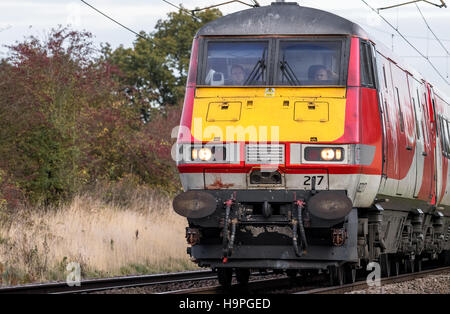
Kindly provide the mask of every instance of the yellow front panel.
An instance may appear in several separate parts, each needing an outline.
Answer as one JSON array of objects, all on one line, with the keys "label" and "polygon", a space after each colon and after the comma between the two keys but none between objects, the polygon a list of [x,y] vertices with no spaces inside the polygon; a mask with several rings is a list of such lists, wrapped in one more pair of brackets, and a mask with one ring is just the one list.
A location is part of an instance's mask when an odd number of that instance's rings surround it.
[{"label": "yellow front panel", "polygon": [[331,141],[335,140],[343,135],[345,122],[346,88],[342,87],[325,88],[309,87],[294,88],[284,87],[267,88],[255,87],[222,87],[218,88],[204,87],[197,87],[193,111],[192,134],[196,139],[204,141],[253,141],[257,142],[272,141],[310,141],[313,137],[320,141]]},{"label": "yellow front panel", "polygon": [[207,122],[228,121],[237,121],[240,119],[241,109],[241,102],[232,102],[224,101],[222,102],[213,102],[209,103],[209,106],[207,116]]},{"label": "yellow front panel", "polygon": [[329,104],[326,102],[320,102],[310,101],[308,102],[296,102],[294,110],[294,120],[299,122],[306,121],[325,122],[329,121]]}]

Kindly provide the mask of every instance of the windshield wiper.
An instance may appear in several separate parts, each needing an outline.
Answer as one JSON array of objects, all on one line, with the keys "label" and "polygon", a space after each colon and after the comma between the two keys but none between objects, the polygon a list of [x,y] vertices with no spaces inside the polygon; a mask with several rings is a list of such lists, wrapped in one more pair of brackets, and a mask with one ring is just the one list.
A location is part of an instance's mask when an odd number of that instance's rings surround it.
[{"label": "windshield wiper", "polygon": [[283,60],[281,61],[280,62],[280,68],[282,72],[283,76],[283,79],[285,76],[290,85],[301,85],[300,82],[296,76],[294,72],[288,63],[285,59],[285,56],[283,56]]},{"label": "windshield wiper", "polygon": [[264,49],[261,59],[259,59],[250,73],[247,79],[245,80],[244,85],[251,85],[249,84],[255,81],[258,82],[259,80],[263,81],[265,80],[264,76],[266,67],[265,63],[265,59],[266,49]]}]

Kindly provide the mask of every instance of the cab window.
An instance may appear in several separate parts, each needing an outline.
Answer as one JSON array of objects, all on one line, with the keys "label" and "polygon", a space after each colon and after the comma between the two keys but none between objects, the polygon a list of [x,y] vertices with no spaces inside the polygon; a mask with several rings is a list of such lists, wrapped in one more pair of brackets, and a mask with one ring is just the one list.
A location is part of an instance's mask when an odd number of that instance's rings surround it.
[{"label": "cab window", "polygon": [[206,66],[201,82],[202,85],[219,86],[237,86],[260,85],[264,85],[268,84],[267,70],[268,48],[268,42],[217,42],[211,41],[207,43]]},{"label": "cab window", "polygon": [[[360,59],[361,63],[360,70],[361,82],[361,86],[371,88],[375,88],[375,80],[373,68],[373,62],[372,51],[371,47],[369,43],[365,41],[361,41],[360,50]],[[383,67],[385,82],[386,84],[386,79],[385,75],[386,75],[384,67]]]},{"label": "cab window", "polygon": [[341,71],[343,45],[341,41],[329,41],[325,42],[317,41],[281,41],[279,45],[278,61],[277,66],[277,73],[274,84],[277,85],[343,85],[344,81]]}]

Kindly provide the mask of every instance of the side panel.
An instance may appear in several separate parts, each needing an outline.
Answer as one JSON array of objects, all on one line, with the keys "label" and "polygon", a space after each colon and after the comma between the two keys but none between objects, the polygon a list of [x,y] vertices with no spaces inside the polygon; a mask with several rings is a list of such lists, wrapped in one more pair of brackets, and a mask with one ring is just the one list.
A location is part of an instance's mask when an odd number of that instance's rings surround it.
[{"label": "side panel", "polygon": [[424,166],[426,155],[424,137],[425,137],[423,125],[424,125],[424,119],[423,112],[418,95],[418,88],[420,83],[410,75],[408,75],[409,92],[412,103],[415,118],[416,136],[416,141],[415,158],[416,164],[416,177],[414,185],[414,190],[413,197],[417,198],[423,180],[424,174]]},{"label": "side panel", "polygon": [[395,101],[391,86],[392,86],[392,78],[390,74],[390,62],[385,57],[378,53],[377,58],[378,77],[380,82],[379,91],[382,113],[382,117],[384,128],[384,160],[383,177],[380,189],[386,191],[397,191],[398,185],[398,181],[393,179],[399,177],[399,169],[397,151],[398,141],[397,132],[398,118],[398,113],[395,106],[390,105]]},{"label": "side panel", "polygon": [[435,155],[435,137],[431,122],[430,108],[428,104],[428,91],[425,83],[421,83],[416,91],[420,98],[420,104],[422,111],[422,129],[424,136],[424,156],[425,154],[424,163],[424,169],[422,181],[417,197],[418,199],[432,202],[435,195],[435,183],[434,179],[435,163],[434,157]]},{"label": "side panel", "polygon": [[383,150],[382,134],[382,123],[380,119],[380,115],[377,97],[377,92],[375,89],[365,88],[361,88],[361,95],[360,136],[360,141],[362,145],[369,145],[375,148],[375,153],[374,158],[371,164],[366,166],[362,165],[362,173],[357,190],[355,201],[355,206],[362,207],[369,207],[371,206],[379,188],[382,170],[383,158],[382,154]]},{"label": "side panel", "polygon": [[379,90],[379,98],[381,103],[384,138],[384,164],[382,180],[379,193],[383,195],[396,196],[407,198],[417,198],[421,200],[432,201],[435,189],[434,174],[435,163],[434,158],[434,150],[433,127],[431,122],[430,107],[426,97],[428,93],[425,84],[419,82],[389,59],[377,53],[377,67],[380,85]]},{"label": "side panel", "polygon": [[[396,147],[397,153],[398,176],[393,178],[400,180],[396,193],[397,195],[405,197],[412,197],[413,192],[408,188],[412,185],[410,181],[415,182],[415,169],[412,171],[411,167],[416,167],[413,162],[415,145],[415,138],[414,129],[415,129],[413,112],[409,97],[409,91],[407,83],[407,76],[405,71],[404,71],[392,62],[390,63],[392,79],[392,86],[391,91],[393,94],[394,102],[388,103],[397,114],[396,124],[397,130],[396,134],[398,139]],[[393,119],[391,119],[391,123],[393,123]]]},{"label": "side panel", "polygon": [[440,167],[437,167],[437,173],[438,183],[436,191],[437,195],[437,204],[446,204],[446,199],[444,202],[444,198],[448,195],[447,189],[448,163],[448,154],[449,148],[447,147],[449,142],[448,123],[445,121],[448,120],[447,112],[447,108],[448,104],[444,102],[441,98],[434,94],[435,108],[438,131],[438,137],[436,148],[436,157],[439,161]]}]

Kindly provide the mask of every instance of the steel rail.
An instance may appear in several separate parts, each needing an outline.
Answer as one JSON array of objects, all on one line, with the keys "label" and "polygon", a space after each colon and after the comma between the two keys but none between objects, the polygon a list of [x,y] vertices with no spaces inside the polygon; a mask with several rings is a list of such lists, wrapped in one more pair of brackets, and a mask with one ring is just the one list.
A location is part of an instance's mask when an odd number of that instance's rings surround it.
[{"label": "steel rail", "polygon": [[[357,281],[357,282],[340,286],[336,286],[320,288],[304,291],[297,292],[293,294],[340,294],[353,291],[359,290],[363,290],[368,288],[367,281]],[[433,274],[437,274],[446,271],[450,271],[450,266],[446,266],[448,267],[435,268],[419,272],[403,274],[396,276],[381,278],[381,283],[382,285],[409,281],[418,278]]]},{"label": "steel rail", "polygon": [[[216,274],[212,271],[202,271],[193,271],[174,273],[137,276],[115,277],[111,278],[82,280],[80,286],[68,286],[66,282],[45,283],[5,287],[0,287],[0,294],[64,294],[87,293],[116,289],[139,287],[190,281],[207,280],[213,280],[217,279]],[[224,294],[236,292],[255,292],[266,289],[275,289],[292,288],[293,281],[289,278],[283,277],[251,281],[246,285],[233,284],[230,288],[225,289],[219,285],[201,288],[196,288],[176,290],[157,293],[158,294]],[[297,286],[296,289],[302,289],[302,291],[294,292],[294,294],[335,294],[365,289],[368,287],[366,281],[360,281],[350,284],[339,286],[325,287],[310,289],[310,287],[323,283],[323,281],[319,281],[315,283],[308,281],[303,283],[305,287]],[[382,278],[380,283],[387,284],[409,281],[418,278],[450,270],[450,266],[425,270],[420,272],[404,274],[397,276]]]},{"label": "steel rail", "polygon": [[216,274],[212,271],[201,270],[199,271],[190,271],[174,273],[160,274],[137,276],[131,276],[96,279],[82,280],[79,286],[70,286],[65,282],[58,282],[34,284],[14,286],[0,287],[0,294],[63,294],[84,293],[107,290],[134,287],[151,286],[151,285],[175,283],[179,282],[216,279]]},{"label": "steel rail", "polygon": [[[209,287],[184,289],[162,292],[158,294],[231,294],[239,292],[243,294],[254,293],[260,291],[269,289],[273,290],[282,289],[299,289],[302,291],[290,292],[293,294],[335,294],[365,289],[368,287],[366,281],[360,281],[350,284],[339,286],[316,287],[323,285],[324,281],[322,276],[318,275],[317,278],[322,278],[322,280],[315,280],[313,281],[299,282],[304,285],[293,286],[294,281],[298,283],[299,278],[294,279],[286,278],[280,278],[257,280],[249,282],[248,284],[243,286],[238,284],[232,285],[230,288],[226,289],[218,285]],[[387,277],[381,279],[381,283],[385,284],[403,282],[433,274],[439,273],[450,270],[450,267],[444,267],[440,268],[435,268],[414,273],[403,274],[398,276]]]},{"label": "steel rail", "polygon": [[285,277],[281,278],[262,279],[251,281],[244,285],[235,284],[228,288],[225,288],[219,285],[207,287],[199,288],[194,288],[184,289],[162,292],[157,294],[227,294],[237,292],[254,292],[260,290],[267,289],[271,289],[284,288],[292,284],[292,279]]}]

